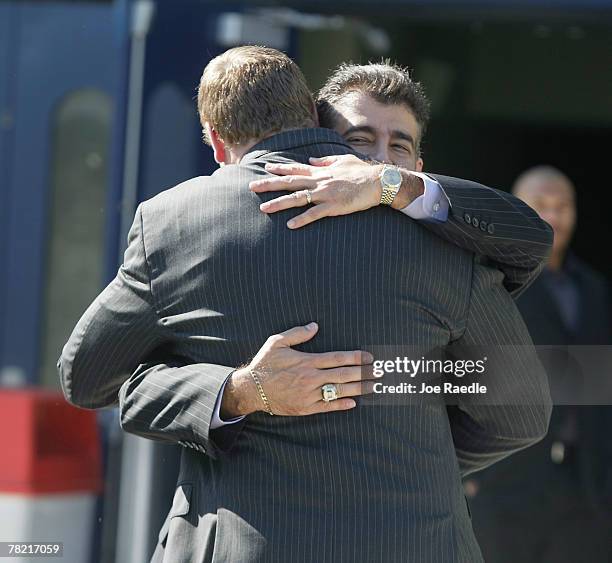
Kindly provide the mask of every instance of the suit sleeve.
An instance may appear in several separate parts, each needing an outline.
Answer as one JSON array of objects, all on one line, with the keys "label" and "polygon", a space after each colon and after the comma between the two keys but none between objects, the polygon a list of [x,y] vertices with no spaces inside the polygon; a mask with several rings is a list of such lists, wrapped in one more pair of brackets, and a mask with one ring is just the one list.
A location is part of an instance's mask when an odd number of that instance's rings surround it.
[{"label": "suit sleeve", "polygon": [[124,260],[116,276],[87,309],[78,322],[63,349],[57,364],[62,389],[67,400],[77,406],[84,408],[99,408],[115,405],[118,399],[117,394],[122,384],[138,366],[171,340],[169,330],[162,325],[156,311],[152,294],[143,238],[141,203],[138,208],[128,236],[128,246],[124,255]]},{"label": "suit sleeve", "polygon": [[125,431],[153,440],[169,442],[177,442],[183,446],[190,447],[215,458],[222,452],[229,450],[244,425],[244,420],[215,429],[211,428],[216,401],[227,379],[236,368],[204,363],[185,365],[179,360],[173,359],[165,363],[141,365],[130,378],[126,380],[119,392],[120,418],[121,426]]},{"label": "suit sleeve", "polygon": [[[487,393],[480,395],[474,393],[462,395],[447,407],[453,438],[460,469],[463,476],[482,469],[541,440],[547,432],[552,408],[547,376],[540,362],[525,325],[513,300],[500,284],[501,272],[475,263],[470,309],[464,333],[448,348],[452,357],[473,360],[486,358],[485,371],[472,378],[487,386]],[[467,384],[470,380],[462,380],[460,384]]]},{"label": "suit sleeve", "polygon": [[450,208],[447,221],[443,222],[427,221],[420,222],[423,226],[450,242],[486,258],[492,266],[504,272],[503,284],[515,299],[519,296],[541,272],[552,247],[552,228],[536,214],[537,213],[521,200],[509,194],[477,183],[446,176],[429,175],[439,182],[450,202]]}]

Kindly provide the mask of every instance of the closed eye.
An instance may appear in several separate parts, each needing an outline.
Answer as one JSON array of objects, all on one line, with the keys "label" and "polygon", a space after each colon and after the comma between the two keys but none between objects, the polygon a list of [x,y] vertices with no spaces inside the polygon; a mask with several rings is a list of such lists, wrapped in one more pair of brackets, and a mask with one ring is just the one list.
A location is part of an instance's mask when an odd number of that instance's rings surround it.
[{"label": "closed eye", "polygon": [[369,139],[361,137],[350,137],[345,139],[347,143],[354,144],[363,144],[372,143]]},{"label": "closed eye", "polygon": [[403,145],[397,144],[393,144],[392,147],[392,149],[397,151],[402,152],[409,154],[411,154],[411,149],[408,147]]}]

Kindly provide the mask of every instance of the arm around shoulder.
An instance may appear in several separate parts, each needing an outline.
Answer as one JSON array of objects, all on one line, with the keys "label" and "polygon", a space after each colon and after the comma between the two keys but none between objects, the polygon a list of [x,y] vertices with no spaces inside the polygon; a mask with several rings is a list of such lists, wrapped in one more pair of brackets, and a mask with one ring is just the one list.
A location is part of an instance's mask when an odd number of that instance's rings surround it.
[{"label": "arm around shoulder", "polygon": [[522,293],[541,272],[551,251],[553,236],[551,227],[539,217],[537,213],[521,200],[510,194],[475,182],[439,175],[429,175],[439,182],[450,202],[450,207],[447,222],[424,222],[423,225],[448,241],[488,259],[492,265],[504,273],[504,286],[515,298]]},{"label": "arm around shoulder", "polygon": [[547,433],[552,407],[547,376],[515,303],[501,285],[501,274],[494,269],[475,264],[473,287],[467,325],[462,336],[450,346],[454,358],[485,359],[486,370],[477,377],[488,388],[485,395],[465,395],[449,406],[448,411],[453,437],[461,471],[463,475],[482,469],[541,440]]},{"label": "arm around shoulder", "polygon": [[61,385],[65,398],[74,405],[84,408],[98,408],[116,405],[117,393],[122,384],[139,365],[145,362],[154,349],[171,338],[168,329],[162,325],[158,316],[151,291],[149,270],[146,258],[142,229],[142,203],[138,208],[128,236],[128,243],[123,262],[116,276],[87,309],[76,325],[64,347],[57,364]]},{"label": "arm around shoulder", "polygon": [[244,423],[240,421],[217,429],[212,428],[215,405],[229,377],[236,368],[212,364],[200,363],[184,365],[176,359],[168,362],[152,365],[141,365],[122,386],[119,393],[120,417],[121,426],[127,432],[158,441],[175,442],[194,447],[213,458],[230,449],[233,442],[240,432]]}]

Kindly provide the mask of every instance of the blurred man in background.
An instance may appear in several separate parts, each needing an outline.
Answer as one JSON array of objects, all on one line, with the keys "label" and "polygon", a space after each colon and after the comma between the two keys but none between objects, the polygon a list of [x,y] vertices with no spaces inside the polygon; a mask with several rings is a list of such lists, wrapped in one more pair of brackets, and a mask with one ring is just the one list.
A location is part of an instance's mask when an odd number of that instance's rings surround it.
[{"label": "blurred man in background", "polygon": [[[466,482],[467,493],[472,496],[474,525],[486,561],[493,563],[510,562],[602,562],[612,560],[612,462],[610,452],[610,407],[565,405],[554,407],[548,438],[534,447],[498,464]],[[523,173],[515,182],[513,193],[530,205],[553,227],[554,235],[552,254],[543,273],[519,299],[518,303],[535,345],[555,345],[555,361],[545,361],[552,389],[562,380],[571,381],[573,388],[580,389],[580,375],[568,360],[567,346],[592,345],[609,345],[612,341],[609,288],[604,277],[575,256],[569,249],[576,222],[575,189],[570,179],[558,169],[548,166],[538,166]],[[584,384],[588,385],[589,376],[600,375],[584,373]]]}]

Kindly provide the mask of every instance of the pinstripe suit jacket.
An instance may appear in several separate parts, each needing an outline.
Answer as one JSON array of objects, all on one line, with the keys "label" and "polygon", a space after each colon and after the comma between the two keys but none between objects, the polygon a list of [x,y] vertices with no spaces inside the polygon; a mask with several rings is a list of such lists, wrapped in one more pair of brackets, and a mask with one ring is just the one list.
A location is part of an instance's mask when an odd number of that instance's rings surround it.
[{"label": "pinstripe suit jacket", "polygon": [[[259,212],[259,203],[275,194],[256,195],[245,189],[249,181],[263,174],[263,163],[351,152],[333,132],[317,129],[283,133],[260,143],[236,166],[224,167],[208,178],[196,178],[139,205],[121,272],[80,320],[58,363],[64,392],[70,401],[92,408],[114,403],[119,385],[122,422],[125,430],[153,438],[198,446],[184,449],[174,503],[161,534],[156,559],[166,561],[352,561],[475,562],[481,560],[462,492],[461,474],[481,468],[539,439],[546,430],[550,409],[546,380],[534,356],[523,347],[531,341],[498,271],[480,266],[472,253],[449,244],[426,228],[385,207],[322,221],[293,232],[284,225],[294,210],[268,216]],[[316,339],[300,347],[306,351],[369,349],[382,345],[391,358],[446,345],[505,344],[515,347],[517,362],[494,375],[511,405],[491,408],[468,397],[448,408],[442,400],[414,400],[384,404],[359,399],[356,410],[306,417],[271,417],[257,412],[241,424],[213,431],[209,429],[214,401],[231,368],[250,359],[269,335],[315,319],[321,327]],[[452,217],[451,227],[482,248],[496,236],[467,229]],[[134,357],[143,364],[127,379],[126,372],[134,371]],[[528,230],[537,221],[527,215]],[[525,264],[520,251],[515,263]]]}]

